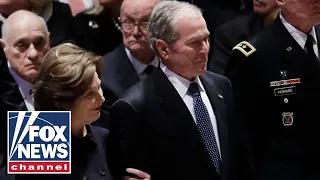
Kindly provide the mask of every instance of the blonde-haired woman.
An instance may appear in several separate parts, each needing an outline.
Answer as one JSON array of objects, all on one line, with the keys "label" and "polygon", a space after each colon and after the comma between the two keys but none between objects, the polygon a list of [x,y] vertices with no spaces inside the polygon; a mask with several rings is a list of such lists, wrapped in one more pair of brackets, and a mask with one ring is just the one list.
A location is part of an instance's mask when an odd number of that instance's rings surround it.
[{"label": "blonde-haired woman", "polygon": [[[103,93],[100,87],[100,81],[102,57],[96,55],[91,52],[84,50],[73,44],[69,43],[64,43],[53,48],[47,53],[40,68],[39,75],[33,87],[33,95],[35,106],[42,111],[71,111],[71,135],[72,133],[71,146],[71,174],[59,175],[18,175],[15,180],[24,179],[43,179],[48,180],[52,179],[67,180],[75,180],[79,179],[88,180],[114,180],[107,164],[107,140],[109,132],[107,129],[89,125],[99,118],[100,111],[100,107],[104,100]],[[150,180],[150,175],[136,169],[129,169],[127,170],[135,179],[142,180]],[[129,179],[133,177],[126,177],[123,179]]]}]

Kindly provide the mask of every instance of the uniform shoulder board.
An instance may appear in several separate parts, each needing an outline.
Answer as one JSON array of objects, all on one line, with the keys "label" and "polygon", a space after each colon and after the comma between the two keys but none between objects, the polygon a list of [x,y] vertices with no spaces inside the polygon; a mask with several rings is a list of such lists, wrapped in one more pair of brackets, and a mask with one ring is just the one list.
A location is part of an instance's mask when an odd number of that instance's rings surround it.
[{"label": "uniform shoulder board", "polygon": [[246,41],[243,41],[241,42],[232,49],[234,50],[236,49],[240,51],[247,57],[256,51],[256,50],[250,43]]}]

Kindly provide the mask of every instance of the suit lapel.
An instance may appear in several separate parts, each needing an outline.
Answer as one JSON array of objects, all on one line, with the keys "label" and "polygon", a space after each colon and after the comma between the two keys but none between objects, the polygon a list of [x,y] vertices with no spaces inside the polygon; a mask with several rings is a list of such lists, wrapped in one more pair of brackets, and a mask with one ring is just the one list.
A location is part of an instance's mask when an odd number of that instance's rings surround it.
[{"label": "suit lapel", "polygon": [[318,46],[318,54],[320,58],[320,25],[316,25],[318,26],[315,26],[315,30],[317,38]]},{"label": "suit lapel", "polygon": [[7,108],[9,108],[6,110],[15,111],[27,111],[27,108],[24,102],[24,100],[21,94],[17,84],[12,84],[12,89],[6,93],[5,92],[4,103]]},{"label": "suit lapel", "polygon": [[197,128],[193,118],[183,100],[178,93],[174,87],[159,67],[152,74],[155,85],[155,94],[159,97],[161,109],[173,125],[174,131],[179,136],[187,140],[189,145],[191,149],[199,149],[200,146],[202,152],[207,154],[208,157],[206,159],[209,161],[206,163],[211,163],[210,157],[207,152],[201,136],[199,131]]},{"label": "suit lapel", "polygon": [[[122,88],[126,90],[127,89],[128,89],[135,84],[140,81],[140,80],[133,66],[126,53],[125,48],[123,45],[121,45],[116,54],[118,55],[117,63],[119,63],[117,66],[117,72],[119,75],[119,83],[121,83]],[[123,93],[122,91],[121,95]]]},{"label": "suit lapel", "polygon": [[5,107],[6,111],[26,111],[27,109],[26,104],[25,106],[24,100],[22,96],[18,86],[14,79],[9,72],[7,65],[6,67],[2,67],[1,72],[3,77],[2,78],[0,81],[1,87],[2,88],[0,93],[3,105]]}]

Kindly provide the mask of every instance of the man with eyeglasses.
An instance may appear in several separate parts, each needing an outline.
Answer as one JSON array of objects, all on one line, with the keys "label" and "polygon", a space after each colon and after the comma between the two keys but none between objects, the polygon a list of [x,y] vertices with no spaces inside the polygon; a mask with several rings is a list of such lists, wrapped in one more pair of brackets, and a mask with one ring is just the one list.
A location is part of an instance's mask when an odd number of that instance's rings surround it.
[{"label": "man with eyeglasses", "polygon": [[156,4],[162,0],[124,0],[121,6],[119,21],[121,24],[121,29],[123,37],[123,44],[119,45],[115,50],[109,53],[104,56],[104,74],[102,77],[102,87],[106,101],[102,104],[101,117],[94,124],[104,127],[109,128],[109,114],[112,104],[129,88],[141,80],[144,80],[152,70],[153,68],[158,66],[159,61],[155,56],[149,45],[148,32],[149,17],[151,16],[152,11]]}]

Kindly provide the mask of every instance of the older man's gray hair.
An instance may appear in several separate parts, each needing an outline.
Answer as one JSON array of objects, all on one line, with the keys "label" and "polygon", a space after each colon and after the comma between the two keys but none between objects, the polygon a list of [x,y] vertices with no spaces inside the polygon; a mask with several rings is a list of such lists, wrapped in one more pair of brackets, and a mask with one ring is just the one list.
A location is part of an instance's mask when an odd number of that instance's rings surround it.
[{"label": "older man's gray hair", "polygon": [[179,15],[182,13],[189,13],[193,12],[197,15],[202,16],[202,14],[201,9],[194,5],[186,2],[172,1],[164,0],[155,6],[155,7],[150,18],[149,29],[149,38],[151,46],[155,54],[159,57],[160,55],[158,49],[157,51],[156,42],[159,38],[169,44],[173,43],[178,39],[179,35],[176,26],[177,21],[180,17]]}]

